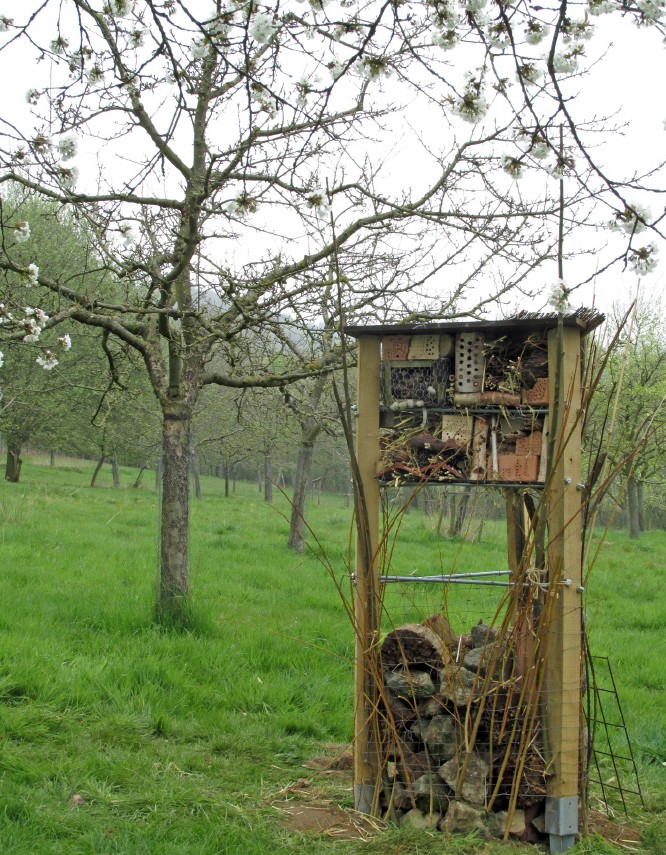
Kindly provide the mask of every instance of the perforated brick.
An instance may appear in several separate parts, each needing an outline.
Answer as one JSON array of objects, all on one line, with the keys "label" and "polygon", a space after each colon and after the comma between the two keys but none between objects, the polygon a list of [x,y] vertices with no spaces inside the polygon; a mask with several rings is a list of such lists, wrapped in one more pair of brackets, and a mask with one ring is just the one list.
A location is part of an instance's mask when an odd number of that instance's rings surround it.
[{"label": "perforated brick", "polygon": [[523,390],[522,395],[523,402],[528,404],[537,405],[547,404],[549,401],[549,386],[548,377],[536,379],[534,386],[530,389]]},{"label": "perforated brick", "polygon": [[392,360],[403,360],[407,358],[409,352],[410,340],[409,336],[396,335],[382,338],[382,358],[387,361]]},{"label": "perforated brick", "polygon": [[484,341],[483,335],[479,333],[459,333],[456,337],[455,366],[455,387],[457,392],[467,393],[483,391],[484,359],[483,349]]},{"label": "perforated brick", "polygon": [[520,437],[516,440],[516,454],[524,456],[531,455],[540,455],[542,446],[543,436],[542,432],[536,431],[526,436]]},{"label": "perforated brick", "polygon": [[516,480],[524,482],[531,482],[537,480],[539,465],[539,458],[536,454],[529,456],[516,456]]}]

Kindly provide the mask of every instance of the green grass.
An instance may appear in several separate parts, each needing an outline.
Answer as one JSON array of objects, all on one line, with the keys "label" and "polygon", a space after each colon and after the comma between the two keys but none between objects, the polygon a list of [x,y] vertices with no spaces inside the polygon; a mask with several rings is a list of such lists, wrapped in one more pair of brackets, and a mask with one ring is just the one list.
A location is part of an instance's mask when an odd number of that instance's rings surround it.
[{"label": "green grass", "polygon": [[[203,479],[204,499],[192,502],[192,587],[195,629],[187,634],[164,631],[151,622],[157,567],[158,506],[153,477],[147,472],[142,488],[111,489],[110,475],[103,471],[94,490],[88,487],[93,465],[75,461],[53,469],[27,458],[19,485],[0,483],[0,852],[4,853],[188,853],[245,855],[290,852],[442,853],[443,835],[392,828],[371,842],[337,840],[331,836],[286,831],[273,796],[310,772],[302,764],[327,745],[351,740],[353,635],[331,576],[314,555],[294,556],[286,548],[288,502],[280,495],[269,508],[253,486],[239,483],[237,493],[225,499],[221,480]],[[588,616],[595,653],[611,656],[640,767],[648,807],[633,818],[644,830],[643,852],[664,852],[666,787],[665,660],[661,651],[666,614],[662,577],[666,556],[666,532],[647,533],[637,544],[614,532],[602,550],[589,587]],[[393,573],[496,569],[506,564],[502,525],[487,523],[482,544],[436,538],[421,513],[405,515],[393,557]],[[341,497],[327,496],[311,512],[311,524],[329,558],[334,575],[348,594],[347,566],[350,514]],[[439,607],[440,587],[399,586],[387,591],[387,611],[395,624],[423,616]],[[492,616],[497,589],[452,587],[449,606],[461,630]],[[302,798],[321,790],[344,808],[353,805],[349,779],[314,775]],[[445,844],[450,853],[523,851],[519,847],[463,837]],[[609,843],[597,849],[582,841],[578,852],[620,852]],[[135,472],[123,471],[123,484],[131,485]]]}]

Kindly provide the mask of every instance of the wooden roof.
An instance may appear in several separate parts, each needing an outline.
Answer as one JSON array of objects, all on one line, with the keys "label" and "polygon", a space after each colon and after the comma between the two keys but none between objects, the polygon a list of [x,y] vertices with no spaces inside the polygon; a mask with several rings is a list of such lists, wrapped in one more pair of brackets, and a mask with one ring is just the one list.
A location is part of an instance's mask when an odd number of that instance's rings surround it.
[{"label": "wooden roof", "polygon": [[[489,331],[500,335],[516,331],[544,331],[557,327],[559,315],[523,312],[507,319],[485,321],[469,320],[434,322],[400,323],[385,325],[351,325],[344,328],[345,333],[356,338],[363,336],[377,336],[407,334],[411,335],[464,332],[471,331]],[[583,334],[587,334],[598,326],[605,320],[605,316],[595,310],[582,308],[563,316],[563,326],[579,328]]]}]

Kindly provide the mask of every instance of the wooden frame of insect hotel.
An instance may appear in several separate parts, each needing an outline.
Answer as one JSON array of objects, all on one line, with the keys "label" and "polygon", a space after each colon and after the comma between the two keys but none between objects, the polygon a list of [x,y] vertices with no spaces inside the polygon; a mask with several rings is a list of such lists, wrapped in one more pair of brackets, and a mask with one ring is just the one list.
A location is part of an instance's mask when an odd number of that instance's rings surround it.
[{"label": "wooden frame of insect hotel", "polygon": [[[483,824],[506,838],[530,826],[521,839],[547,839],[553,853],[571,848],[579,828],[579,803],[586,772],[585,728],[582,719],[582,577],[581,510],[585,490],[581,473],[583,337],[604,320],[596,312],[581,310],[569,315],[523,315],[503,321],[348,327],[345,332],[358,340],[358,392],[356,496],[357,545],[354,583],[355,667],[354,792],[358,811],[400,819],[416,807],[443,831]],[[387,533],[380,531],[380,490],[411,484],[415,491],[434,484],[500,488],[506,508],[508,567],[494,618],[467,634],[442,613],[416,624],[382,630],[383,592],[393,578],[379,567]],[[453,577],[427,578],[445,586]]]}]

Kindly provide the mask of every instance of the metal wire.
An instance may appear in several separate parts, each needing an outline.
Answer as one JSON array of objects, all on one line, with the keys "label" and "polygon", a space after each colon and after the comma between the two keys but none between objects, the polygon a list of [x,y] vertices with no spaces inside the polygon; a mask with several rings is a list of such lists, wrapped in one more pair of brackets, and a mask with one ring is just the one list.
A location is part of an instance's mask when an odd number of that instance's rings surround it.
[{"label": "metal wire", "polygon": [[[593,740],[591,748],[592,761],[588,775],[590,782],[598,784],[608,813],[610,813],[609,796],[611,791],[618,793],[624,813],[628,816],[627,795],[639,796],[641,805],[645,806],[632,747],[609,658],[599,656],[589,656],[593,663],[592,671],[594,678],[588,691],[592,692],[591,717],[588,723]],[[598,685],[596,662],[604,664],[611,687]],[[613,747],[612,732],[624,735],[624,749],[628,753],[621,753]],[[614,773],[610,779],[603,773],[599,758],[609,758]],[[623,776],[635,780],[635,787],[624,783]],[[609,703],[605,705],[603,699],[604,695]]]}]

